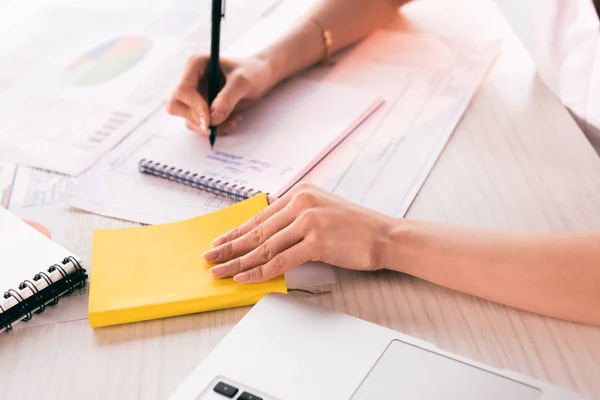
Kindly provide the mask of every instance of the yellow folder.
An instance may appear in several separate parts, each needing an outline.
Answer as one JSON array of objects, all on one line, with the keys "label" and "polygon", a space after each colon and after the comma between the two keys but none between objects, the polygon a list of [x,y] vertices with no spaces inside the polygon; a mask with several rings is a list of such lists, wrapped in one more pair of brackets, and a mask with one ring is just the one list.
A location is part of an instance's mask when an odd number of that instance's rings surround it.
[{"label": "yellow folder", "polygon": [[215,279],[208,271],[212,266],[202,259],[202,254],[209,249],[212,240],[250,219],[268,204],[265,194],[261,194],[210,214],[174,223],[132,228],[94,231],[93,238],[92,265],[90,278],[89,319],[91,327],[105,326],[254,304],[265,295],[271,292],[287,293],[285,280],[282,276],[260,284],[240,284],[231,279]]}]

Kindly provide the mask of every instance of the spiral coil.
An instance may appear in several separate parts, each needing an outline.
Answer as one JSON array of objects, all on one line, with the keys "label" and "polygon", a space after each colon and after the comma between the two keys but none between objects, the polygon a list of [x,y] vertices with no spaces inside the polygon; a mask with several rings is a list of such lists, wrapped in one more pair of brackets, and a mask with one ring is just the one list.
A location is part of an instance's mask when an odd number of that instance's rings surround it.
[{"label": "spiral coil", "polygon": [[[73,293],[74,289],[84,288],[87,277],[87,272],[75,257],[70,256],[63,259],[61,263],[50,266],[46,271],[42,271],[36,274],[32,280],[25,280],[18,285],[18,291],[14,289],[9,289],[3,294],[4,299],[14,299],[16,305],[7,309],[0,305],[0,329],[4,329],[8,331],[12,330],[14,322],[21,321],[27,321],[31,319],[34,313],[39,314],[45,311],[47,305],[52,306],[58,304],[60,296],[67,295]],[[49,275],[56,271],[62,277],[57,281],[53,282]],[[45,281],[46,287],[39,289],[35,284],[41,280]],[[65,268],[69,263],[73,266],[74,271],[70,273],[66,272]],[[30,291],[30,296],[25,295],[24,291]]]},{"label": "spiral coil", "polygon": [[17,291],[13,289],[9,289],[4,295],[5,300],[6,299],[10,299],[8,298],[13,297],[17,302],[18,307],[21,309],[21,314],[22,312],[25,316],[26,317],[22,320],[24,321],[29,321],[32,317],[32,313],[28,310],[26,308],[23,304],[24,299],[23,298]]},{"label": "spiral coil", "polygon": [[177,182],[188,186],[237,201],[247,199],[262,192],[251,188],[248,188],[213,178],[201,175],[173,167],[166,164],[162,164],[151,160],[141,159],[138,165],[140,172]]}]

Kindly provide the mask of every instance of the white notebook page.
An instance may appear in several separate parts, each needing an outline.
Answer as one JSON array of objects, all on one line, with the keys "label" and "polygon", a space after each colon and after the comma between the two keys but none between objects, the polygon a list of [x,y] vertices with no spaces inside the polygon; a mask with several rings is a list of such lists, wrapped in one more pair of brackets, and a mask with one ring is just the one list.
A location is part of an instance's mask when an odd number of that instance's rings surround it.
[{"label": "white notebook page", "polygon": [[208,138],[185,129],[168,133],[169,137],[162,146],[150,150],[141,157],[172,167],[224,182],[276,195],[285,191],[305,174],[379,106],[382,101],[374,93],[341,85],[295,78],[277,87],[258,104],[241,114],[242,118],[238,129],[229,134],[217,136],[215,147],[211,152]]},{"label": "white notebook page", "polygon": [[[65,257],[74,255],[60,246],[24,222],[2,207],[0,207],[0,294],[4,294],[6,290],[12,289],[17,290],[20,283],[26,280],[32,280],[37,273],[45,271],[53,265],[62,262]],[[4,298],[0,296],[0,305],[4,303]]]}]

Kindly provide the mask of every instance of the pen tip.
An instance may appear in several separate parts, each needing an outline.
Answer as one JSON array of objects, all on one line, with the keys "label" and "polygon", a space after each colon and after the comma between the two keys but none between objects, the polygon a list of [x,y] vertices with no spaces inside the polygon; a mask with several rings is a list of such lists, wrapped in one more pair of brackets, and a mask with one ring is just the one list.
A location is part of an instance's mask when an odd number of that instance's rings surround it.
[{"label": "pen tip", "polygon": [[216,127],[211,126],[210,129],[209,141],[211,148],[211,152],[213,148],[216,138]]}]

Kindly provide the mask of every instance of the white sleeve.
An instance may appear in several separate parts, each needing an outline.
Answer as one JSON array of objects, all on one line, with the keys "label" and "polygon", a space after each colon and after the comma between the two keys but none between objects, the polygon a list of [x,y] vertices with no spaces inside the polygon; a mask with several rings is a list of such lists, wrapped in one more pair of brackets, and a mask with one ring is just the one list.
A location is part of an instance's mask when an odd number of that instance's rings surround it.
[{"label": "white sleeve", "polygon": [[590,124],[600,128],[600,26],[598,17],[592,0],[532,0],[533,32],[533,57],[541,78],[572,112],[580,125],[598,150],[600,146],[600,136],[589,131]]}]

